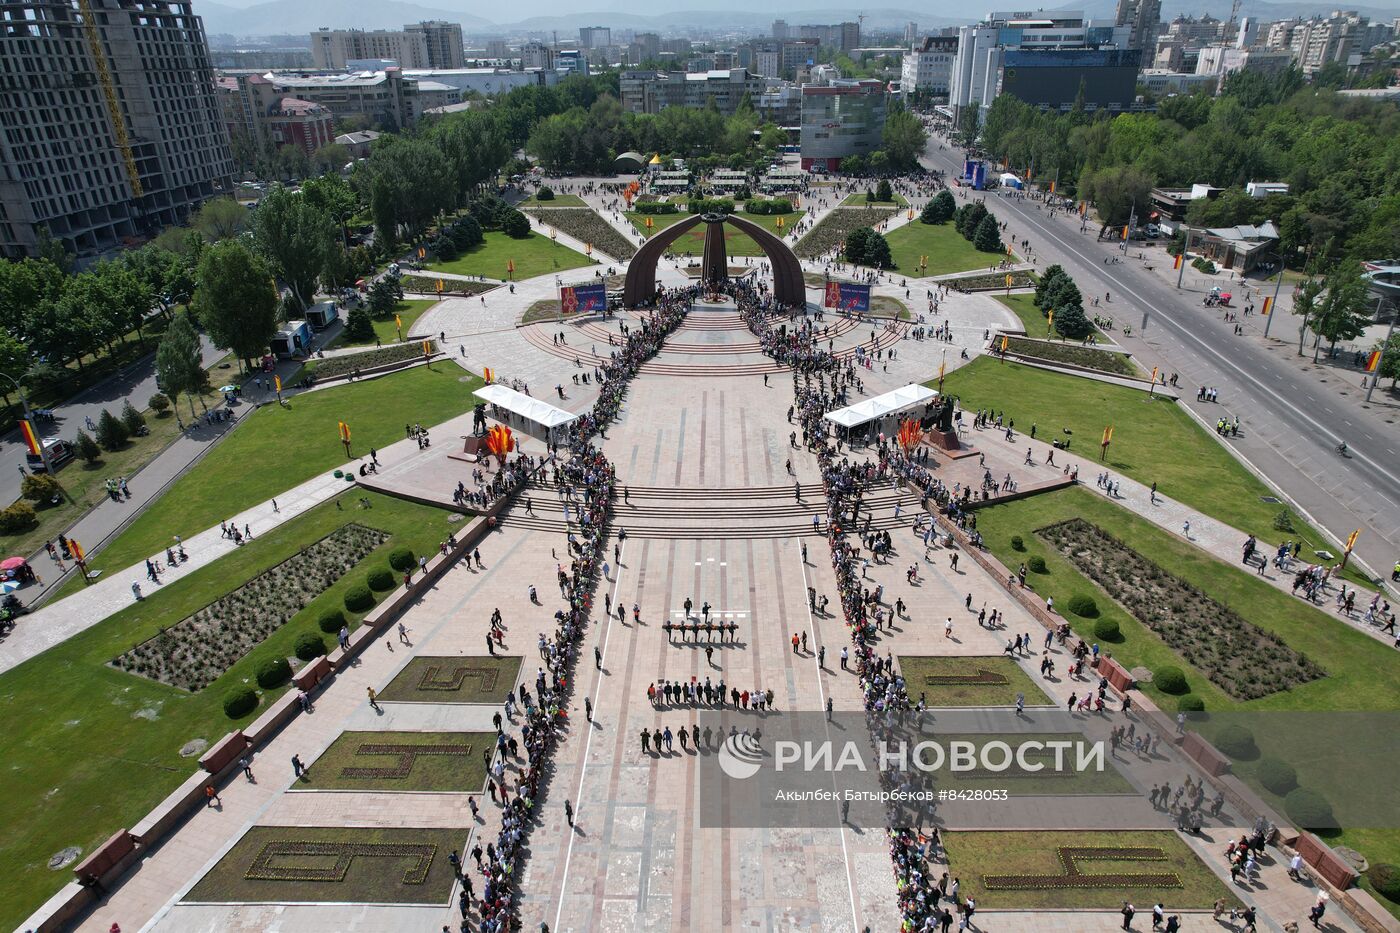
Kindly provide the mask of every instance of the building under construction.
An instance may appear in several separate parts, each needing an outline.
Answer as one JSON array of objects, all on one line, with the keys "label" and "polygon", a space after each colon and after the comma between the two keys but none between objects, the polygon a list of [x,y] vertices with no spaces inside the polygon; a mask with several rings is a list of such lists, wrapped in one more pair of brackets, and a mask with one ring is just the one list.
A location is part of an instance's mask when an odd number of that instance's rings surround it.
[{"label": "building under construction", "polygon": [[201,19],[192,13],[190,3],[167,0],[0,0],[0,252],[12,258],[32,254],[47,234],[80,256],[94,256],[185,220],[191,209],[207,198],[229,191],[233,168],[229,142],[215,94],[213,74]]}]

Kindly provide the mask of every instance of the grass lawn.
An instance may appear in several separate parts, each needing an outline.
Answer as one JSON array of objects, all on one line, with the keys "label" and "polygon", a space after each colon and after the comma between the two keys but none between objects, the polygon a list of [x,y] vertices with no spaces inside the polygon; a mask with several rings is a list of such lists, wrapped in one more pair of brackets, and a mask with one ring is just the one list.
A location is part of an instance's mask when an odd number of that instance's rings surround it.
[{"label": "grass lawn", "polygon": [[134,564],[170,544],[175,533],[188,538],[235,514],[346,462],[345,452],[337,437],[337,421],[344,419],[352,428],[352,453],[363,457],[371,446],[382,448],[403,437],[404,423],[417,422],[431,426],[471,409],[471,391],[482,383],[477,379],[462,383],[463,370],[443,363],[430,369],[420,366],[385,376],[296,396],[288,409],[271,404],[245,416],[248,422],[239,426],[100,553],[90,566],[111,572]]},{"label": "grass lawn", "polygon": [[[534,231],[527,238],[515,239],[497,231],[486,231],[485,242],[464,252],[456,260],[432,264],[426,267],[426,271],[468,275],[480,275],[491,279],[520,281],[540,275],[551,274],[594,264],[593,260]],[[513,260],[516,268],[512,276],[508,271],[508,263]]]},{"label": "grass lawn", "polygon": [[911,697],[925,696],[930,707],[1013,706],[1018,692],[1023,694],[1028,706],[1053,706],[1052,701],[1013,660],[1000,656],[971,657],[965,656],[916,656],[900,655],[899,664]]},{"label": "grass lawn", "polygon": [[[375,337],[360,341],[350,340],[343,330],[330,346],[338,348],[356,346],[373,346],[377,341],[383,344],[387,344],[400,342],[399,331],[396,327],[393,315],[382,318],[372,318]],[[435,299],[406,299],[398,301],[395,310],[402,322],[402,334],[406,337],[411,331],[413,324],[426,311],[438,303]]]},{"label": "grass lawn", "polygon": [[[959,234],[951,223],[936,225],[925,224],[917,219],[885,235],[899,274],[931,276],[986,268],[1006,258],[1005,252],[993,253],[981,252]],[[928,256],[927,269],[919,270],[920,258]]]},{"label": "grass lawn", "polygon": [[[221,707],[224,696],[235,685],[253,684],[253,672],[266,657],[290,656],[297,636],[318,631],[317,620],[324,608],[343,607],[343,591],[364,579],[366,565],[383,566],[389,551],[402,544],[419,553],[430,553],[449,533],[467,526],[444,511],[370,493],[371,509],[357,508],[358,495],[348,498],[342,511],[329,502],[287,523],[183,579],[149,591],[149,597],[0,676],[0,692],[9,707],[25,713],[10,719],[0,738],[0,758],[6,766],[6,800],[27,818],[7,821],[0,831],[0,871],[8,881],[0,890],[0,927],[12,928],[70,879],[68,871],[50,871],[45,863],[53,853],[73,844],[89,851],[119,828],[133,825],[197,768],[195,757],[181,757],[180,748],[196,738],[211,743],[260,714],[261,707],[239,721],[228,720]],[[119,670],[107,662],[351,521],[389,532],[390,539],[208,687],[194,694]],[[279,689],[265,692],[264,702],[283,692]],[[353,627],[360,617],[347,615]]]},{"label": "grass lawn", "polygon": [[[456,878],[448,854],[463,850],[470,829],[433,829],[253,826],[186,896],[187,901],[211,903],[325,902],[442,905],[448,902]],[[295,850],[295,843],[335,843],[344,847],[336,853],[301,854]]]},{"label": "grass lawn", "polygon": [[905,197],[897,193],[893,193],[893,201],[867,201],[866,192],[857,192],[846,197],[839,206],[848,207],[864,207],[868,205],[875,207],[908,207],[908,202]]},{"label": "grass lawn", "polygon": [[[944,393],[961,397],[963,408],[990,408],[1007,413],[1024,433],[1034,424],[1042,441],[1061,436],[1063,427],[1073,430],[1073,452],[1096,460],[1097,445],[1106,424],[1115,428],[1107,465],[1145,484],[1157,483],[1159,492],[1246,532],[1256,533],[1262,541],[1278,543],[1282,537],[1271,525],[1280,507],[1260,500],[1273,492],[1237,461],[1177,403],[1159,396],[1151,400],[1141,391],[983,357],[946,375]],[[1308,545],[1322,546],[1324,540],[1295,517],[1294,522]],[[984,433],[979,442],[990,444],[1004,443],[989,433]]]},{"label": "grass lawn", "polygon": [[[1095,596],[1101,618],[1118,621],[1123,639],[1100,645],[1129,668],[1141,666],[1153,670],[1170,663],[1183,667],[1192,692],[1204,699],[1207,711],[1252,710],[1389,710],[1400,708],[1400,671],[1393,663],[1393,650],[1299,599],[1217,559],[1198,548],[1119,507],[1091,490],[1080,488],[1053,492],[978,510],[978,527],[988,548],[1012,570],[1036,555],[1046,559],[1047,574],[1028,573],[1027,582],[1040,598],[1053,595],[1057,606],[1065,606],[1076,592]],[[1326,671],[1325,677],[1245,703],[1228,696],[1080,573],[1034,530],[1076,516],[1088,521],[1215,600],[1231,608],[1255,626],[1278,635],[1288,646],[1312,659]],[[1067,613],[1063,616],[1075,632],[1093,642],[1094,620]],[[1175,711],[1176,699],[1145,683],[1141,690],[1168,711]],[[1022,537],[1024,551],[1011,548],[1012,536]]]},{"label": "grass lawn", "polygon": [[521,658],[517,656],[489,656],[416,657],[378,694],[381,702],[414,702],[444,704],[498,703],[514,688],[521,666]]},{"label": "grass lawn", "polygon": [[[995,296],[997,300],[1012,310],[1020,320],[1028,337],[1040,339],[1061,339],[1050,331],[1048,319],[1033,303],[1033,293],[1026,292],[1009,295],[1003,294]],[[1102,332],[1095,328],[1092,333],[1098,339],[1104,339]]]},{"label": "grass lawn", "polygon": [[577,208],[588,207],[582,198],[576,195],[556,192],[551,200],[540,200],[536,196],[532,196],[514,205],[517,209],[529,207],[543,207]]},{"label": "grass lawn", "polygon": [[438,792],[481,793],[484,786],[486,771],[481,750],[494,746],[494,733],[359,731],[342,733],[332,744],[303,774],[299,787],[310,789],[328,789],[391,792]]},{"label": "grass lawn", "polygon": [[[751,215],[745,212],[737,212],[736,216],[759,225],[781,237],[792,229],[793,224],[801,220],[806,212],[798,210],[779,215]],[[762,256],[762,250],[752,238],[731,226],[726,226],[726,248],[729,256]],[[669,248],[673,254],[700,257],[703,253],[705,225],[701,224],[681,235]],[[651,216],[654,225],[651,236],[690,216],[686,213],[653,215],[630,212],[625,215],[639,234],[646,235],[645,218]],[[781,230],[775,224],[779,217],[783,218],[784,226]]]},{"label": "grass lawn", "polygon": [[[1239,903],[1235,896],[1173,831],[1065,832],[1061,831],[949,832],[944,834],[951,876],[961,878],[960,895],[974,898],[982,909],[1117,909],[1130,900],[1145,914],[1151,904],[1160,902],[1170,910],[1208,909],[1221,897],[1234,906]],[[1036,887],[1033,879],[1026,879],[1025,887],[1016,887],[1014,876],[1063,876],[1066,870],[1058,850],[1062,847],[1141,848],[1154,857],[1135,860],[1080,859],[1075,863],[1080,875],[1175,875],[1175,883],[1151,886],[1101,884],[1056,888]],[[987,876],[1004,879],[999,886],[989,890]]]},{"label": "grass lawn", "polygon": [[1128,354],[1081,344],[1076,341],[1032,339],[1008,335],[1006,340],[1008,352],[1052,364],[1063,364],[1124,377],[1141,377],[1141,372]]}]

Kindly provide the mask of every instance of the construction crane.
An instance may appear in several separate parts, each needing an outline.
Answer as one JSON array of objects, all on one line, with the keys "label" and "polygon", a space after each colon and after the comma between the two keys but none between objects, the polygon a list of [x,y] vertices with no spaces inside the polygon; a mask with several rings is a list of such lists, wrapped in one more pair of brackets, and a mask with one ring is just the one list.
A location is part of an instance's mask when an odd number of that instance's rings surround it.
[{"label": "construction crane", "polygon": [[83,22],[84,32],[98,75],[113,128],[116,144],[122,154],[133,195],[139,198],[143,192],[125,119],[122,113],[93,11],[89,0],[79,0],[79,7]]}]

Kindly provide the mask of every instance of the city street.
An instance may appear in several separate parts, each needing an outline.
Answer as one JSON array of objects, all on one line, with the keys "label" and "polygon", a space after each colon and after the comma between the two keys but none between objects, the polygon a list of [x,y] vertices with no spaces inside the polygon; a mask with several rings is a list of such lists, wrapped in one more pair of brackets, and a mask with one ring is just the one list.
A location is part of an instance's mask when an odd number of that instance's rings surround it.
[{"label": "city street", "polygon": [[[1119,329],[1112,336],[1144,364],[1179,374],[1184,404],[1208,424],[1225,415],[1241,419],[1241,435],[1225,442],[1334,538],[1333,545],[1360,528],[1355,554],[1378,574],[1387,578],[1400,550],[1400,479],[1392,468],[1400,446],[1399,406],[1380,388],[1366,407],[1358,379],[1339,381],[1329,369],[1321,379],[1291,364],[1297,345],[1297,325],[1287,314],[1274,323],[1267,343],[1262,336],[1263,318],[1249,318],[1242,338],[1214,312],[1202,310],[1198,293],[1176,290],[1160,268],[1152,272],[1135,259],[1104,265],[1104,257],[1123,256],[1116,241],[1096,241],[1097,222],[1080,234],[1077,218],[1051,217],[1035,200],[1006,198],[987,193],[987,206],[1008,224],[1008,238],[1029,239],[1038,269],[1057,262],[1073,276],[1087,300],[1109,293],[1113,299],[1085,312],[1113,317]],[[955,177],[962,170],[960,151],[953,148],[939,149],[936,135],[927,150],[925,164]],[[1191,387],[1217,387],[1220,403],[1196,402]],[[1131,246],[1129,256],[1150,249],[1159,268],[1172,260],[1160,247]],[[1344,459],[1334,448],[1344,438],[1350,450]],[[1133,329],[1130,337],[1122,334],[1124,324]]]}]

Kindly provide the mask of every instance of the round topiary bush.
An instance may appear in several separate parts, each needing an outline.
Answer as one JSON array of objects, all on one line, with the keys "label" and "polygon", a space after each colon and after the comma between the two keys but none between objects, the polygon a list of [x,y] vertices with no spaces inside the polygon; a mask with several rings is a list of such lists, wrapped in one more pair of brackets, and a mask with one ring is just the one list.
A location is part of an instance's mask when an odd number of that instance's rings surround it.
[{"label": "round topiary bush", "polygon": [[1015,534],[1010,540],[1010,542],[1012,549],[1019,552],[1024,550],[1024,542],[1021,536]]},{"label": "round topiary bush", "polygon": [[295,643],[295,656],[304,661],[310,661],[325,654],[326,650],[323,638],[317,633],[307,632],[299,636]]},{"label": "round topiary bush", "polygon": [[1329,802],[1319,792],[1300,787],[1287,794],[1284,800],[1284,808],[1288,816],[1299,828],[1312,830],[1336,828],[1336,822]]},{"label": "round topiary bush", "polygon": [[395,578],[393,572],[387,568],[382,567],[371,570],[367,575],[366,580],[368,587],[372,590],[381,592],[391,590],[395,587]]},{"label": "round topiary bush", "polygon": [[1095,601],[1091,596],[1084,594],[1075,594],[1069,600],[1067,604],[1069,611],[1081,617],[1092,618],[1098,616],[1098,609]]},{"label": "round topiary bush", "polygon": [[1122,639],[1119,623],[1115,620],[1109,619],[1098,619],[1094,624],[1093,633],[1096,640],[1107,642],[1116,642]]},{"label": "round topiary bush", "polygon": [[258,685],[266,689],[276,688],[287,682],[291,676],[290,664],[286,657],[279,656],[265,660],[259,664],[256,670],[256,680]]},{"label": "round topiary bush", "polygon": [[375,599],[367,585],[363,584],[357,584],[352,586],[346,591],[343,600],[346,609],[354,614],[366,611],[375,604]]},{"label": "round topiary bush", "polygon": [[1027,565],[1029,570],[1036,573],[1043,574],[1048,572],[1044,558],[1038,556],[1034,556],[1028,559]]},{"label": "round topiary bush", "polygon": [[1177,666],[1167,665],[1153,671],[1153,684],[1164,693],[1179,695],[1187,693],[1189,688],[1184,672]]},{"label": "round topiary bush", "polygon": [[1279,795],[1285,795],[1298,787],[1297,774],[1293,766],[1286,762],[1275,758],[1265,758],[1260,761],[1257,772],[1260,783],[1268,790]]},{"label": "round topiary bush", "polygon": [[1221,752],[1232,758],[1248,760],[1258,757],[1259,752],[1252,733],[1247,729],[1234,723],[1224,725],[1214,736],[1213,743]]},{"label": "round topiary bush", "polygon": [[1184,713],[1203,712],[1205,708],[1204,702],[1200,697],[1193,694],[1187,694],[1179,698],[1177,702],[1177,710]]},{"label": "round topiary bush", "polygon": [[343,612],[337,608],[329,608],[322,613],[318,621],[318,626],[323,633],[338,633],[346,622]]},{"label": "round topiary bush", "polygon": [[1380,894],[1391,901],[1400,903],[1400,867],[1390,863],[1378,863],[1370,867],[1366,874],[1371,886]]},{"label": "round topiary bush", "polygon": [[394,569],[401,572],[407,571],[417,566],[417,560],[411,549],[405,546],[400,546],[392,549],[388,558],[390,566]]},{"label": "round topiary bush", "polygon": [[552,189],[547,186],[541,186],[537,191],[535,196],[537,201],[547,201],[554,200],[555,195]]},{"label": "round topiary bush", "polygon": [[259,701],[257,694],[252,688],[244,686],[232,689],[225,696],[223,703],[224,713],[231,719],[238,719],[245,716],[257,707]]}]

